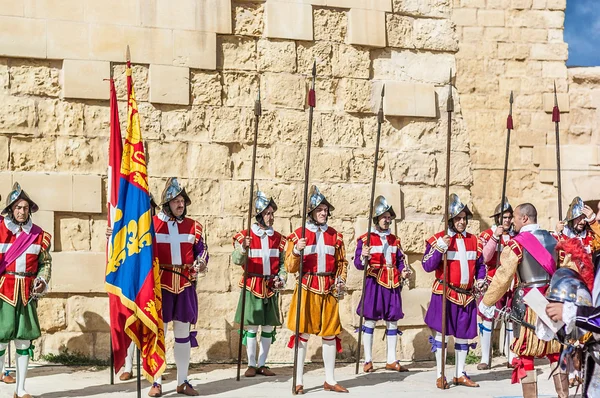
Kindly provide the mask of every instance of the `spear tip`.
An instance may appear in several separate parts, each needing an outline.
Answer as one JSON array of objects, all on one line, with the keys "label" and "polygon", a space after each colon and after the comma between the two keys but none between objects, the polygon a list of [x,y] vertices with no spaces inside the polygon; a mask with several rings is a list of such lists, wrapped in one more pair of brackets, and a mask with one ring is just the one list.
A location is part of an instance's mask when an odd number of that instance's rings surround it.
[{"label": "spear tip", "polygon": [[129,45],[127,45],[126,50],[126,61],[129,62],[131,61],[130,49]]},{"label": "spear tip", "polygon": [[257,100],[258,101],[262,100],[261,99],[261,97],[260,84],[258,85]]},{"label": "spear tip", "polygon": [[513,104],[514,100],[513,96],[513,92],[511,89],[510,97],[509,102],[510,100],[510,104]]},{"label": "spear tip", "polygon": [[381,95],[382,99],[385,95],[385,84],[382,85]]},{"label": "spear tip", "polygon": [[449,99],[450,101],[453,97],[452,88],[452,69],[450,69],[449,80]]},{"label": "spear tip", "polygon": [[316,77],[316,60],[314,60],[312,70],[312,76],[315,77]]},{"label": "spear tip", "polygon": [[557,93],[556,87],[556,83],[554,80],[554,105],[557,106],[558,106]]}]

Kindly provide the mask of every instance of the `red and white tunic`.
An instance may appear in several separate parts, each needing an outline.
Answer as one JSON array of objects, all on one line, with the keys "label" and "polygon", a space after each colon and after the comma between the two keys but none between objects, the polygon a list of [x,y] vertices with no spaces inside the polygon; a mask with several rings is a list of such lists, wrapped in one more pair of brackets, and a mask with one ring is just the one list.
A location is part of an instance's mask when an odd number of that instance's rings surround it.
[{"label": "red and white tunic", "polygon": [[161,211],[159,214],[153,217],[158,259],[161,268],[171,269],[175,272],[161,269],[161,288],[177,295],[192,284],[189,282],[195,280],[196,276],[193,271],[192,266],[198,255],[207,257],[207,250],[202,250],[203,253],[198,253],[198,247],[202,239],[202,225],[194,220],[186,217],[181,221],[171,218]]},{"label": "red and white tunic", "polygon": [[[270,281],[272,277],[279,274],[281,266],[280,261],[281,256],[285,249],[286,239],[278,232],[271,229],[263,229],[254,223],[251,228],[251,240],[248,255],[248,278],[246,281],[246,289],[253,293],[257,298],[269,298],[275,294],[270,286]],[[245,237],[247,236],[247,230],[243,230],[234,236],[234,247],[236,242],[243,246]],[[239,284],[240,288],[244,286],[243,280],[245,276],[241,276]]]},{"label": "red and white tunic", "polygon": [[[15,306],[20,295],[23,304],[26,306],[29,300],[33,283],[38,274],[40,253],[49,250],[51,241],[51,236],[49,233],[42,231],[28,248],[14,261],[8,265],[5,271],[0,277],[0,299],[14,306]],[[19,226],[6,217],[0,223],[0,261],[4,255],[10,248],[21,233],[30,233],[33,226],[30,220],[27,224],[22,226],[22,232]]]},{"label": "red and white tunic", "polygon": [[[476,269],[477,261],[482,253],[482,249],[480,241],[477,236],[466,232],[460,234],[450,231],[448,234],[451,239],[447,251],[447,264],[448,280],[447,299],[452,302],[458,305],[465,306],[473,300],[473,296],[455,291],[452,287],[456,287],[463,290],[471,290],[474,284],[476,277]],[[437,267],[435,270],[435,280],[432,287],[433,294],[443,294],[443,267]],[[438,240],[447,234],[442,230],[429,238],[426,242],[433,248],[438,248]],[[423,259],[424,264],[428,261],[427,257],[432,255],[437,250],[431,250]]]},{"label": "red and white tunic", "polygon": [[558,234],[552,234],[558,241],[573,238],[577,238],[581,242],[585,249],[587,253],[591,255],[593,251],[595,236],[588,228],[584,229],[581,233],[577,233],[573,231],[567,226],[565,226],[562,232]]},{"label": "red and white tunic", "polygon": [[[400,240],[396,235],[390,233],[389,230],[385,232],[380,232],[373,228],[370,237],[370,252],[371,256],[367,273],[370,276],[374,277],[379,285],[389,289],[397,288],[401,282],[401,275],[397,259],[398,253],[402,251],[401,247]],[[363,245],[367,245],[367,232],[357,239],[362,240]]]},{"label": "red and white tunic", "polygon": [[[334,283],[336,277],[342,270],[337,268],[335,252],[343,246],[343,236],[334,229],[325,225],[317,225],[307,222],[305,235],[306,241],[306,246],[304,250],[303,267],[303,278],[302,282],[303,288],[318,294],[327,294]],[[300,227],[290,235],[289,240],[295,245],[302,235],[302,228]]]},{"label": "red and white tunic", "polygon": [[[498,244],[498,239],[493,235],[496,229],[495,225],[484,231],[479,235],[483,248],[483,254],[486,267],[486,278],[490,283],[497,270],[496,266],[500,264],[498,260],[498,252],[497,248]],[[503,233],[500,241],[501,251],[515,234],[511,230],[507,233]]]}]

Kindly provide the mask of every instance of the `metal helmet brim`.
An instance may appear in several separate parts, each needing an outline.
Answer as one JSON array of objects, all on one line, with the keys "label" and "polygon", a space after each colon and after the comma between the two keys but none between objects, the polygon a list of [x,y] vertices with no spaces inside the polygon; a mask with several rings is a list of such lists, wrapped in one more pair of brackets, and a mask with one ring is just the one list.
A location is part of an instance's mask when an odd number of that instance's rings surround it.
[{"label": "metal helmet brim", "polygon": [[159,206],[163,206],[180,195],[184,198],[186,206],[188,206],[192,203],[185,189],[179,183],[176,177],[172,177],[168,179],[164,189],[161,196],[161,200]]},{"label": "metal helmet brim", "polygon": [[3,216],[9,215],[11,210],[12,205],[21,199],[25,200],[29,203],[30,209],[30,214],[36,213],[39,209],[39,207],[29,196],[21,187],[19,183],[15,182],[13,186],[11,191],[7,197],[5,207],[0,214]]}]

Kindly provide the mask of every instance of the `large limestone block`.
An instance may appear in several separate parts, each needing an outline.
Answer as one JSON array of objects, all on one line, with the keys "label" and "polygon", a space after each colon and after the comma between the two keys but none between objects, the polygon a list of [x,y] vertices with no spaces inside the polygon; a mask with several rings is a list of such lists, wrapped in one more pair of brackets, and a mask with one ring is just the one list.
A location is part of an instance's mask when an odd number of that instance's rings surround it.
[{"label": "large limestone block", "polygon": [[[221,94],[222,88],[220,76],[219,72],[212,72],[202,71],[191,69],[191,87],[192,105],[202,105],[221,106],[222,103],[221,98]],[[193,108],[191,112],[195,112]]]},{"label": "large limestone block", "polygon": [[447,84],[450,69],[456,70],[456,60],[454,54],[444,53],[429,53],[409,51],[405,50],[401,51],[390,50],[389,57],[381,57],[373,60],[373,74],[372,79],[379,80],[391,80],[406,81],[442,85]]},{"label": "large limestone block", "polygon": [[348,13],[348,24],[346,41],[348,44],[369,46],[372,47],[386,47],[386,19],[384,11],[366,10],[352,8]]},{"label": "large limestone block", "polygon": [[0,131],[13,133],[17,132],[22,133],[29,134],[33,133],[33,128],[36,122],[35,101],[31,98],[27,98],[11,96],[7,96],[2,98],[0,102],[0,114],[2,114],[2,118],[0,118]]},{"label": "large limestone block", "polygon": [[263,30],[263,22],[264,4],[251,4],[239,3],[234,5],[235,9],[234,11],[235,15],[234,20],[235,24],[233,33],[237,35],[254,36],[261,37]]},{"label": "large limestone block", "polygon": [[[183,160],[187,158],[187,146],[186,142],[150,141],[147,143],[148,163],[148,174],[154,176],[171,177],[175,176],[184,178],[188,176],[187,164]],[[178,158],[178,162],[173,160]]]},{"label": "large limestone block", "polygon": [[63,63],[63,98],[99,99],[104,100],[109,99],[109,91],[107,82],[103,80],[110,77],[110,63],[101,61],[91,61],[65,60]]},{"label": "large limestone block", "polygon": [[298,109],[303,109],[307,98],[306,83],[304,77],[296,74],[276,73],[264,73],[261,84],[261,95],[263,95],[265,107],[275,106],[280,107]]},{"label": "large limestone block", "polygon": [[[131,62],[138,63],[172,65],[174,56],[173,47],[173,31],[166,29],[157,29],[145,28],[134,26],[125,26],[122,30],[122,36],[118,37],[121,33],[116,28],[109,39],[111,47],[116,53],[118,57],[116,60],[121,62],[125,61],[125,53],[123,49],[124,44],[129,44],[131,51]],[[105,40],[104,35],[97,40]]]},{"label": "large limestone block", "polygon": [[74,251],[90,251],[90,223],[87,217],[58,216],[56,221],[58,225],[57,233],[56,237],[57,241],[57,250],[61,252]]},{"label": "large limestone block", "polygon": [[173,30],[173,64],[177,66],[184,66],[192,68],[211,70],[215,70],[217,61],[217,43],[216,34],[212,32],[203,32],[179,30]]},{"label": "large limestone block", "polygon": [[82,332],[86,333],[97,332],[110,332],[109,303],[108,297],[88,297],[75,295],[68,298],[66,303],[67,323],[67,331],[74,332]]},{"label": "large limestone block", "polygon": [[107,140],[99,138],[75,137],[57,137],[56,141],[57,161],[57,170],[66,172],[77,170],[81,173],[89,173],[102,174],[106,169],[106,165],[105,154],[108,153],[108,144]]},{"label": "large limestone block", "polygon": [[108,0],[99,2],[95,0],[84,0],[85,14],[85,21],[91,23],[103,23],[128,26],[139,26],[141,22],[141,17],[140,12],[144,7],[136,0]]},{"label": "large limestone block", "polygon": [[[435,117],[437,113],[434,85],[429,84],[407,83],[391,81],[385,81],[384,110],[385,116],[405,116],[428,117]],[[376,113],[379,107],[381,95],[381,83],[379,84],[373,84],[372,94],[373,112]]]},{"label": "large limestone block", "polygon": [[281,72],[287,72],[292,73],[296,72],[296,45],[294,41],[274,40],[259,40],[257,44],[258,56],[258,71]]},{"label": "large limestone block", "polygon": [[100,175],[81,175],[77,174],[73,176],[73,211],[79,213],[102,213],[103,209],[102,180]]},{"label": "large limestone block", "polygon": [[190,97],[189,74],[189,69],[185,67],[178,67],[162,65],[150,65],[150,102],[155,103],[169,104],[188,105]]},{"label": "large limestone block", "polygon": [[253,72],[223,72],[223,82],[224,104],[227,106],[238,106],[253,107],[257,97],[259,88],[259,75]]},{"label": "large limestone block", "polygon": [[48,136],[60,135],[65,136],[69,135],[76,136],[84,136],[84,104],[80,102],[74,102],[55,99],[37,100],[37,114],[38,118],[37,125],[38,129]]},{"label": "large limestone block", "polygon": [[89,34],[89,24],[78,22],[47,20],[47,57],[55,59],[87,59],[90,51],[88,38]]},{"label": "large limestone block", "polygon": [[[6,79],[6,86],[10,88],[10,93],[14,95],[29,95],[54,97],[58,97],[61,90],[59,79],[60,75],[60,62],[45,60],[21,59],[23,60],[11,60],[10,65],[10,86],[8,79],[8,67],[6,70],[7,74]],[[0,82],[1,87],[3,82]]]},{"label": "large limestone block", "polygon": [[0,16],[0,25],[3,33],[0,37],[0,56],[35,58],[46,58],[46,21],[41,19]]},{"label": "large limestone block", "polygon": [[313,21],[312,6],[309,4],[280,2],[275,0],[270,0],[265,4],[264,23],[266,37],[297,40],[304,40],[309,41],[313,40]]},{"label": "large limestone block", "polygon": [[46,297],[37,302],[37,312],[41,330],[47,333],[53,333],[60,330],[64,330],[67,326],[67,314],[65,310],[66,304],[66,300],[62,298],[54,298]]},{"label": "large limestone block", "polygon": [[352,9],[359,8],[357,9],[375,10],[388,12],[392,12],[392,5],[390,0],[325,0],[325,4],[327,7],[346,8]]},{"label": "large limestone block", "polygon": [[504,10],[491,10],[479,9],[477,14],[478,24],[482,26],[505,26],[505,14]]},{"label": "large limestone block", "polygon": [[458,51],[458,36],[455,31],[453,23],[449,20],[427,19],[415,19],[414,23],[413,32],[416,47],[436,51]]},{"label": "large limestone block", "polygon": [[59,332],[45,334],[41,337],[43,341],[42,345],[44,354],[53,354],[57,355],[68,351],[70,353],[78,353],[88,357],[94,357],[94,333],[71,332],[65,331],[57,331]]},{"label": "large limestone block", "polygon": [[410,48],[415,48],[413,30],[414,18],[407,16],[396,14],[386,14],[387,44],[389,47]]},{"label": "large limestone block", "polygon": [[[246,228],[246,220],[244,213],[240,212],[239,216],[223,217],[215,217],[207,218],[203,224],[206,240],[209,246],[209,252],[211,256],[210,262],[214,265],[227,270],[226,278],[230,277],[229,273],[231,269],[238,267],[231,262],[229,257],[233,249],[233,236],[240,231]],[[213,259],[212,253],[216,253],[216,257]]]},{"label": "large limestone block", "polygon": [[568,57],[568,45],[565,43],[547,43],[549,44],[534,43],[531,47],[531,59],[537,60],[548,61],[546,60],[555,61],[565,61]]},{"label": "large limestone block", "polygon": [[55,213],[52,211],[41,210],[36,212],[32,217],[34,223],[39,226],[45,231],[52,235],[51,242],[51,251],[53,251],[55,247],[54,243],[55,237]]},{"label": "large limestone block", "polygon": [[[425,240],[437,232],[441,229],[443,230],[442,217],[440,214],[439,220],[431,219],[419,219],[404,220],[397,225],[397,233],[401,238],[404,251],[408,254],[420,254],[424,252],[425,248]],[[443,203],[443,197],[438,199]]]},{"label": "large limestone block", "polygon": [[322,41],[343,43],[345,40],[347,29],[347,19],[346,12],[341,10],[327,9],[323,8],[313,10],[314,26],[314,35],[315,41]]},{"label": "large limestone block", "polygon": [[168,0],[152,0],[141,4],[141,22],[143,26],[152,27],[157,27],[171,29],[175,29],[196,30],[196,5],[197,1],[193,0],[178,0],[176,3]]},{"label": "large limestone block", "polygon": [[106,260],[106,256],[105,252],[54,252],[53,257],[51,287],[51,291],[57,293],[105,293],[104,287]]},{"label": "large limestone block", "polygon": [[12,175],[10,172],[6,171],[7,172],[0,172],[0,192],[4,195],[12,189],[13,182],[12,181]]},{"label": "large limestone block", "polygon": [[202,178],[212,178],[227,179],[231,178],[231,162],[229,149],[226,145],[206,144],[198,144],[190,143],[188,147],[188,167],[194,176]]},{"label": "large limestone block", "polygon": [[220,59],[223,69],[246,70],[256,71],[256,39],[249,37],[227,36],[222,38],[221,39],[221,49],[222,53]]},{"label": "large limestone block", "polygon": [[196,3],[196,29],[205,32],[214,32],[218,34],[228,34],[232,33],[232,19],[231,0],[201,0]]},{"label": "large limestone block", "polygon": [[24,10],[24,0],[0,0],[0,12],[2,16],[17,16],[15,17],[32,16],[30,15],[25,15]]},{"label": "large limestone block", "polygon": [[[444,0],[393,0],[393,12],[408,15],[412,15],[420,17],[449,18],[453,10],[451,2]],[[468,7],[479,8],[479,5],[469,5],[461,4],[462,7]],[[481,8],[486,7],[482,4]],[[484,5],[484,1],[480,2]]]},{"label": "large limestone block", "polygon": [[371,65],[370,53],[367,49],[343,44],[333,46],[332,73],[335,77],[346,77],[368,79]]},{"label": "large limestone block", "polygon": [[[560,112],[565,113],[570,112],[570,108],[569,93],[558,93],[556,95]],[[555,101],[554,93],[543,93],[543,108],[546,113],[552,113]]]},{"label": "large limestone block", "polygon": [[371,100],[368,92],[371,90],[371,83],[369,80],[359,79],[342,79],[338,88],[338,99],[343,105],[343,110],[352,113],[371,113]]},{"label": "large limestone block", "polygon": [[[207,108],[205,119],[210,139],[214,143],[239,143],[250,142],[252,135],[251,127],[254,116],[252,108],[220,107],[222,108]],[[254,98],[255,93],[248,97]]]},{"label": "large limestone block", "polygon": [[[78,0],[44,0],[22,1],[16,1],[10,0],[4,2],[8,3],[17,4],[24,3],[24,16],[42,19],[57,20],[80,21],[84,21],[84,10],[85,2]],[[0,9],[5,9],[1,1],[0,2]]]},{"label": "large limestone block", "polygon": [[453,10],[452,17],[452,21],[458,26],[472,26],[477,25],[477,9],[473,8],[472,9],[468,8],[458,8]]},{"label": "large limestone block", "polygon": [[22,187],[39,206],[41,210],[62,211],[68,212],[72,211],[72,176],[68,174],[53,174],[41,173],[15,172],[13,175],[13,182],[19,182]]},{"label": "large limestone block", "polygon": [[[190,207],[190,214],[213,215],[221,215],[221,198],[220,187],[217,181],[194,179],[190,179],[183,183],[193,204]],[[160,188],[164,187],[164,182]]]},{"label": "large limestone block", "polygon": [[0,136],[0,170],[8,170],[10,152],[9,151],[10,145],[9,147],[10,138],[7,136]]}]

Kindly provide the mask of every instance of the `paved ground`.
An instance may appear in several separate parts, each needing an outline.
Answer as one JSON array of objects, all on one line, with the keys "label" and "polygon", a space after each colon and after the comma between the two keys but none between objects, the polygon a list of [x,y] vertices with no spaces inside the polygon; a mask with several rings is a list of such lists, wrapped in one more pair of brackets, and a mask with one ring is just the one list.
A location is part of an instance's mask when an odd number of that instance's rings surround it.
[{"label": "paved ground", "polygon": [[[463,397],[467,394],[473,394],[478,397],[517,397],[522,395],[520,385],[510,385],[511,371],[503,366],[498,360],[491,371],[481,372],[476,370],[474,365],[468,365],[467,370],[474,380],[481,384],[480,388],[451,387],[450,390],[442,391],[435,388],[434,362],[422,362],[409,364],[410,373],[397,373],[381,370],[384,364],[376,364],[376,373],[355,375],[353,364],[338,364],[335,375],[340,383],[350,390],[348,396],[381,398],[386,397]],[[109,385],[109,369],[100,370],[46,365],[30,368],[27,385],[30,394],[39,398],[90,397],[111,397],[136,398],[136,381],[121,382],[117,380],[115,385]],[[232,365],[205,365],[192,369],[190,379],[202,396],[231,397],[284,397],[291,396],[291,365],[276,365],[271,368],[279,375],[271,378],[260,376],[235,382],[236,367]],[[307,365],[307,371],[304,382],[307,397],[331,397],[336,394],[322,391],[323,371],[319,364]],[[539,389],[540,397],[555,397],[553,382],[548,380],[549,366],[541,361],[538,367]],[[164,396],[181,396],[176,393],[175,369],[169,369],[163,386]],[[0,397],[12,397],[13,387],[0,383]],[[147,397],[149,383],[142,381],[142,397]],[[448,372],[453,375],[454,367],[449,365]],[[575,394],[575,389],[571,389],[571,394]]]}]

